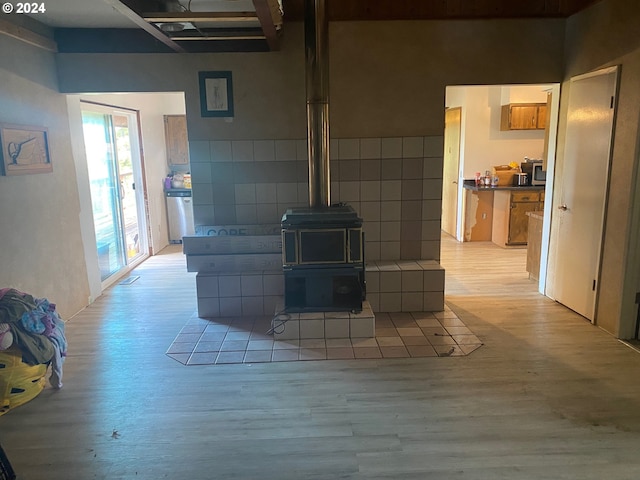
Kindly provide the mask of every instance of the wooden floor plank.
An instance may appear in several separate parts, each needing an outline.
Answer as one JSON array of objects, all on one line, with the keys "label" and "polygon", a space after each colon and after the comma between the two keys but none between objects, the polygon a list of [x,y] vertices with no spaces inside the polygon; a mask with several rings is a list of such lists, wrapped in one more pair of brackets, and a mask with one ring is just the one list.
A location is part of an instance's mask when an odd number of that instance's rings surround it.
[{"label": "wooden floor plank", "polygon": [[445,235],[442,245],[442,263],[446,270],[446,303],[485,344],[466,357],[353,360],[185,366],[165,355],[166,349],[195,312],[195,276],[187,272],[180,248],[174,245],[139,266],[133,273],[141,277],[130,285],[116,285],[67,323],[70,354],[65,365],[64,389],[57,391],[47,389],[33,401],[0,417],[0,440],[20,480],[94,479],[229,478],[272,480],[336,479],[567,479],[638,478],[640,474],[640,355],[571,311],[539,294],[525,271],[526,249],[502,249],[490,243],[459,243]]}]

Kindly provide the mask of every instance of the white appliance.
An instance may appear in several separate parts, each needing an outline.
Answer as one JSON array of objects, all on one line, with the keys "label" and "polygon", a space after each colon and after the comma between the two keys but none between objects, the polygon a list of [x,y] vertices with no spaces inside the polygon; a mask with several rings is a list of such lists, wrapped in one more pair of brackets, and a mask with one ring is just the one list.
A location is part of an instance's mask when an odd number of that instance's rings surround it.
[{"label": "white appliance", "polygon": [[193,211],[193,206],[190,189],[171,189],[165,191],[168,220],[169,234],[169,239],[170,243],[182,243],[182,237],[188,235],[195,235]]}]

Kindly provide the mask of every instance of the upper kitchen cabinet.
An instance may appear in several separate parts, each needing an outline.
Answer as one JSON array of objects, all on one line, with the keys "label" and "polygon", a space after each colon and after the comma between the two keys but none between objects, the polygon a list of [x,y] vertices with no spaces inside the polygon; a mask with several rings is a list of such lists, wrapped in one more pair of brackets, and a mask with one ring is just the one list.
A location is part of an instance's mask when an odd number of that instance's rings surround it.
[{"label": "upper kitchen cabinet", "polygon": [[547,107],[546,103],[518,103],[514,104],[503,105],[501,112],[501,130],[544,130],[546,126],[547,112]]},{"label": "upper kitchen cabinet", "polygon": [[169,165],[189,165],[189,156],[186,115],[164,115],[165,133],[165,137],[167,156],[167,161]]}]

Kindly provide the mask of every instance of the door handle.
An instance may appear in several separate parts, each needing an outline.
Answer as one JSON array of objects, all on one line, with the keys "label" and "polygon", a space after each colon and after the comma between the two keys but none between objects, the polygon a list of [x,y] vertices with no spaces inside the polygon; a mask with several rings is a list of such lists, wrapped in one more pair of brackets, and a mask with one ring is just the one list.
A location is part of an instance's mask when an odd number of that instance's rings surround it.
[{"label": "door handle", "polygon": [[568,210],[568,208],[566,204],[563,204],[559,206],[558,205],[558,209],[564,211]]},{"label": "door handle", "polygon": [[454,184],[458,184],[458,182],[454,180],[454,181],[451,182]]}]

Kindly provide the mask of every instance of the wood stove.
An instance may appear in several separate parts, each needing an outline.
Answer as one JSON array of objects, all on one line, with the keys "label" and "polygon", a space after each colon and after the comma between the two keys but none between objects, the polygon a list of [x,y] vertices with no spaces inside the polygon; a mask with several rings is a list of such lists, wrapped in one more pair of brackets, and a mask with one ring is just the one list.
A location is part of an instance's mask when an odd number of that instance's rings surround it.
[{"label": "wood stove", "polygon": [[362,229],[362,220],[351,206],[341,204],[323,208],[300,208],[288,209],[282,218],[282,235],[285,295],[285,310],[289,312],[322,311],[349,311],[360,312],[366,295],[364,259],[364,235]]},{"label": "wood stove", "polygon": [[309,208],[289,208],[281,218],[285,291],[285,312],[361,311],[366,292],[362,222],[353,208],[345,204],[330,205],[329,128],[328,18],[325,0],[305,0],[305,64],[307,119],[307,140],[309,171]]}]

